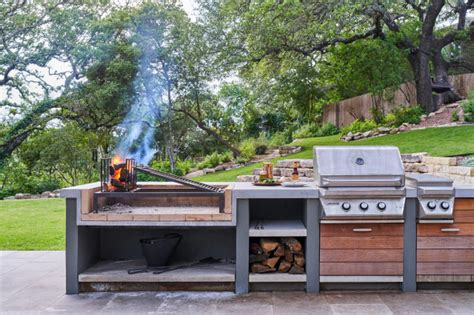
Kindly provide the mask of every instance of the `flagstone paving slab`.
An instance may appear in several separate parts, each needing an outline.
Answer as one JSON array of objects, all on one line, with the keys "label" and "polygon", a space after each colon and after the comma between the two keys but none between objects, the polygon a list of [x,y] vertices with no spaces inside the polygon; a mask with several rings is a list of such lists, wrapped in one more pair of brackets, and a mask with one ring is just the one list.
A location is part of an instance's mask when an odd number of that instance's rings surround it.
[{"label": "flagstone paving slab", "polygon": [[236,314],[244,315],[255,314],[379,314],[459,314],[474,315],[474,291],[423,291],[416,293],[402,293],[397,291],[349,292],[335,292],[329,291],[318,294],[301,292],[254,292],[242,295],[236,295],[231,292],[126,292],[114,293],[110,292],[86,293],[75,295],[65,295],[65,265],[64,252],[60,251],[0,251],[0,314],[83,314],[87,313],[120,314]]}]

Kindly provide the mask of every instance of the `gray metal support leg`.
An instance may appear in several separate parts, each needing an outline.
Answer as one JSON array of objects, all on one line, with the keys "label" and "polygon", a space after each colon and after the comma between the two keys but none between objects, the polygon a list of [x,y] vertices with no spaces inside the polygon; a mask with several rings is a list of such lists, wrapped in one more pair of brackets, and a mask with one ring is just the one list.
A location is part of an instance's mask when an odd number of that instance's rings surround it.
[{"label": "gray metal support leg", "polygon": [[67,198],[66,201],[66,294],[79,294],[78,271],[78,230],[76,213],[77,209],[76,204],[76,198]]},{"label": "gray metal support leg", "polygon": [[416,251],[417,247],[416,230],[416,220],[417,200],[412,198],[406,200],[406,207],[404,217],[405,221],[404,226],[404,268],[403,279],[403,283],[402,288],[403,292],[416,292]]},{"label": "gray metal support leg", "polygon": [[304,218],[307,231],[306,244],[306,273],[307,277],[306,288],[306,292],[319,292],[320,288],[320,244],[319,221],[319,203],[317,199],[306,199]]},{"label": "gray metal support leg", "polygon": [[235,292],[238,294],[248,293],[249,287],[249,199],[237,199],[237,217],[236,240],[236,264],[235,287]]}]

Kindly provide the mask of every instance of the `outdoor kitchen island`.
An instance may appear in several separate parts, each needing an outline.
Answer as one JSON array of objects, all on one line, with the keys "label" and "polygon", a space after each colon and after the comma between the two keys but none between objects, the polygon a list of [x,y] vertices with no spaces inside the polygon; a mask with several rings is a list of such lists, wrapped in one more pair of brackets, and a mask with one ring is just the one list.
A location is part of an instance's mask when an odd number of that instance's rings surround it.
[{"label": "outdoor kitchen island", "polygon": [[[417,290],[417,283],[459,283],[470,288],[474,282],[474,235],[473,231],[474,191],[472,187],[454,187],[448,201],[451,218],[431,223],[419,220],[420,202],[433,201],[437,207],[443,207],[438,197],[428,200],[429,194],[418,201],[420,190],[411,186],[383,190],[383,194],[368,195],[368,191],[352,187],[341,196],[339,187],[330,189],[318,186],[317,181],[302,187],[267,187],[255,186],[251,183],[213,183],[223,189],[223,199],[199,191],[194,197],[188,189],[182,194],[177,194],[183,185],[167,182],[139,183],[136,192],[111,194],[113,202],[121,201],[112,205],[101,202],[102,208],[97,207],[101,186],[97,183],[68,188],[61,191],[66,200],[66,286],[68,295],[85,291],[142,290],[224,290],[242,293],[254,290],[270,290],[287,289],[317,292],[321,289],[345,288],[356,289],[378,288],[383,289],[397,288],[407,292]],[[182,239],[171,261],[171,266],[186,262],[199,262],[179,269],[157,274],[147,269],[140,246],[140,240],[168,233],[180,233]],[[275,240],[273,255],[284,242],[296,242],[300,246],[290,254],[301,263],[295,272],[278,272],[279,267],[260,273],[252,264],[252,246],[260,242],[263,248],[268,240]],[[385,217],[378,218],[377,213],[382,212],[380,202],[390,203],[393,198],[404,198],[404,205],[401,212],[388,211]],[[153,208],[153,213],[143,212],[150,202],[166,206]],[[117,212],[114,205],[126,203],[128,198],[134,202]],[[209,263],[198,263],[209,256],[215,258]],[[344,199],[351,203],[353,207],[345,207]],[[361,220],[358,213],[365,213],[366,219]],[[364,201],[370,209],[360,206]],[[343,198],[335,203],[334,198]]]},{"label": "outdoor kitchen island", "polygon": [[[240,293],[248,291],[248,283],[296,283],[310,291],[319,290],[317,272],[318,264],[318,189],[312,184],[299,188],[273,187],[258,187],[248,183],[214,183],[225,188],[224,209],[209,209],[210,213],[191,207],[181,213],[145,214],[131,214],[126,211],[108,213],[94,210],[94,195],[100,194],[100,183],[94,183],[65,189],[61,193],[66,199],[66,272],[67,294],[75,294],[85,291],[130,290],[233,290]],[[304,274],[273,273],[263,274],[249,274],[249,240],[253,237],[298,237],[304,245],[306,265]],[[167,233],[181,233],[183,238],[174,256],[176,261],[194,261],[209,257],[218,258],[223,261],[212,265],[190,267],[159,274],[148,272],[129,274],[128,269],[146,268],[138,240]],[[140,188],[182,187],[178,184],[166,182],[148,183],[138,183]],[[251,220],[263,217],[265,227],[262,231],[252,228]]]}]

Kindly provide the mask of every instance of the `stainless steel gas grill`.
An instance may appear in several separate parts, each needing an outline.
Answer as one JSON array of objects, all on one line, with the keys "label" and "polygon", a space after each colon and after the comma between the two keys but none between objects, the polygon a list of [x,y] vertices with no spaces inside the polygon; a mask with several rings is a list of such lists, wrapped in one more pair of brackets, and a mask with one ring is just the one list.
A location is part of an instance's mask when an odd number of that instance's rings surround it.
[{"label": "stainless steel gas grill", "polygon": [[405,196],[405,181],[404,170],[398,148],[387,146],[345,146],[341,147],[314,147],[314,157],[315,177],[320,190],[320,198],[322,206],[322,223],[362,223],[366,221],[373,223],[377,221],[381,223],[387,221],[387,223],[402,222],[404,214]]},{"label": "stainless steel gas grill", "polygon": [[320,282],[330,286],[342,283],[378,283],[378,287],[387,286],[394,288],[404,281],[404,227],[404,211],[406,198],[404,170],[398,148],[385,146],[342,146],[340,147],[315,147],[314,164],[317,183],[319,187],[321,207],[320,234]]},{"label": "stainless steel gas grill", "polygon": [[407,174],[407,185],[417,188],[418,204],[417,218],[419,223],[453,223],[454,203],[454,191],[453,182],[450,178],[445,178],[428,174]]}]

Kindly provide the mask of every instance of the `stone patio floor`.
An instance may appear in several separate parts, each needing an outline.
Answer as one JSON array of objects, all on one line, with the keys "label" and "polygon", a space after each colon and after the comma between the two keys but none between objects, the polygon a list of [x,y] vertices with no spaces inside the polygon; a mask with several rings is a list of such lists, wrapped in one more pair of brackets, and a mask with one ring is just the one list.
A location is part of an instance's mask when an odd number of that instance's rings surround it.
[{"label": "stone patio floor", "polygon": [[87,313],[166,314],[227,314],[238,313],[242,315],[255,314],[396,314],[465,314],[474,315],[474,291],[426,291],[415,293],[385,292],[324,292],[320,294],[308,294],[301,292],[256,292],[245,295],[238,296],[230,292],[154,292],[120,293],[92,293],[66,296],[65,291],[65,280],[64,251],[0,251],[0,314],[41,314],[56,313],[79,314]]}]

